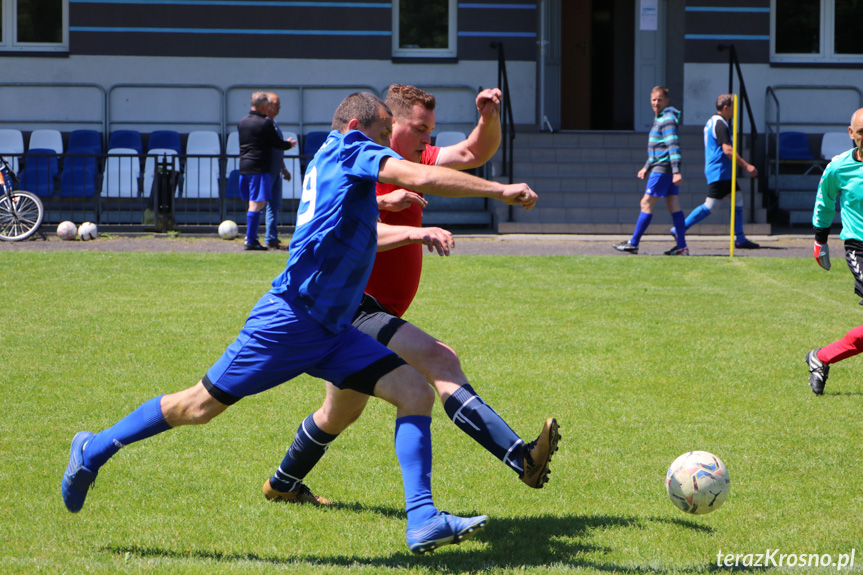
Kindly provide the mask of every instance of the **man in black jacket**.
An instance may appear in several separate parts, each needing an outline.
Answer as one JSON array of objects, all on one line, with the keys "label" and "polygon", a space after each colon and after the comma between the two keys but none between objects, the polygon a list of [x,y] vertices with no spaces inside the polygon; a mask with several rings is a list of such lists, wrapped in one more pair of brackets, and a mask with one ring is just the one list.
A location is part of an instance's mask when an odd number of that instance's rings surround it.
[{"label": "man in black jacket", "polygon": [[273,148],[287,150],[294,146],[294,141],[285,141],[279,135],[272,120],[267,116],[274,104],[271,94],[261,91],[252,93],[250,113],[239,122],[238,127],[240,150],[240,170],[239,185],[241,197],[249,202],[247,217],[247,231],[244,250],[266,250],[267,248],[259,243],[257,230],[260,222],[261,212],[271,198],[272,190],[272,182],[270,172]]}]

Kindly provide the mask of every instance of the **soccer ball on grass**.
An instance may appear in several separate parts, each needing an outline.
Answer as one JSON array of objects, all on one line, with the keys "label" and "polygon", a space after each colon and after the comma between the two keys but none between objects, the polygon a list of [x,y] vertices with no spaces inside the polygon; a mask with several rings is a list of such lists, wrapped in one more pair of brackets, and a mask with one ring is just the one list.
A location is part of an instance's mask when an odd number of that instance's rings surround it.
[{"label": "soccer ball on grass", "polygon": [[224,220],[219,226],[218,230],[219,236],[223,239],[228,240],[232,240],[236,238],[238,234],[238,229],[237,225],[234,221],[230,220]]},{"label": "soccer ball on grass", "polygon": [[682,511],[693,514],[706,514],[718,509],[730,495],[730,478],[727,468],[719,458],[707,451],[692,451],[679,456],[671,465],[667,473],[666,486],[668,495],[674,504]]},{"label": "soccer ball on grass", "polygon": [[81,240],[85,241],[95,239],[99,236],[98,230],[96,224],[89,222],[84,222],[78,229],[78,234]]},{"label": "soccer ball on grass", "polygon": [[73,240],[77,237],[78,230],[77,226],[73,222],[69,221],[63,221],[58,225],[57,230],[57,235],[63,240]]}]

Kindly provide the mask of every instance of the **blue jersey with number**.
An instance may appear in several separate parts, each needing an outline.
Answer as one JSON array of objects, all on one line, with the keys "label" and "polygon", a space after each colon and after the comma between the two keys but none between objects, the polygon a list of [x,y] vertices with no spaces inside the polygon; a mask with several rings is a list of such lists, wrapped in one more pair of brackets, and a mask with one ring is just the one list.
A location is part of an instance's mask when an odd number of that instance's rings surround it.
[{"label": "blue jersey with number", "polygon": [[344,135],[333,130],[307,167],[295,231],[289,246],[290,254],[285,271],[274,280],[272,292],[281,295],[294,306],[306,311],[310,316],[331,332],[337,333],[350,325],[371,272],[377,245],[377,222],[379,215],[376,199],[375,186],[382,160],[388,157],[401,158],[395,151],[377,144],[361,132],[353,130]]},{"label": "blue jersey with number", "polygon": [[715,114],[707,123],[704,128],[705,168],[705,174],[708,184],[723,180],[731,180],[731,172],[732,168],[731,161],[723,151],[722,144],[731,144],[729,125],[721,115]]}]

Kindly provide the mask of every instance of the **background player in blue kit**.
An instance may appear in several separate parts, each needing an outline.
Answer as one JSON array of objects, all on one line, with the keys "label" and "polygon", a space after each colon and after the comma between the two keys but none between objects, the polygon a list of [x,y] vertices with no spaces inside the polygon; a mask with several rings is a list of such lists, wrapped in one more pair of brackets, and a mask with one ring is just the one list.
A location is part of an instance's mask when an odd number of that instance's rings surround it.
[{"label": "background player in blue kit", "polygon": [[[662,86],[655,86],[651,92],[651,106],[654,111],[655,119],[649,134],[648,159],[637,175],[640,180],[647,178],[646,191],[640,203],[641,210],[631,239],[612,246],[619,251],[637,254],[640,239],[652,221],[654,207],[659,198],[664,198],[675,225],[682,225],[684,220],[679,201],[679,186],[682,181],[682,175],[680,171],[681,159],[678,134],[678,125],[680,118],[680,111],[669,105],[668,89]],[[675,247],[665,253],[665,255],[689,255],[685,239],[685,234],[681,234]]]},{"label": "background player in blue kit", "polygon": [[[679,240],[681,234],[710,215],[720,201],[731,194],[732,159],[734,155],[729,124],[734,114],[732,94],[723,94],[718,97],[716,104],[717,113],[706,123],[704,130],[705,164],[705,174],[708,184],[708,194],[704,203],[693,210],[687,217],[683,226],[676,222],[670,233]],[[743,249],[758,249],[759,245],[747,239],[743,231],[743,194],[737,193],[735,197],[735,247]],[[753,179],[759,174],[755,166],[747,162],[737,153],[735,162]],[[739,193],[739,184],[736,189]]]},{"label": "background player in blue kit", "polygon": [[537,197],[525,183],[506,186],[440,167],[418,165],[404,160],[388,147],[393,122],[388,108],[376,97],[365,92],[348,95],[334,114],[333,131],[308,167],[286,270],[273,281],[273,287],[254,307],[238,337],[198,383],[184,391],[155,397],[109,428],[97,433],[82,431],[73,436],[69,463],[61,483],[62,500],[70,512],[79,512],[100,468],[123,447],[182,425],[205,424],[244,397],[264,391],[304,373],[330,381],[337,386],[380,398],[397,406],[395,448],[403,476],[408,524],[407,539],[411,551],[421,553],[468,538],[488,521],[486,515],[464,518],[436,510],[431,493],[431,411],[436,397],[422,375],[387,348],[350,325],[371,270],[377,244],[375,181],[379,180],[422,191],[462,189],[478,193],[503,193],[532,205]]},{"label": "background player in blue kit", "polygon": [[247,231],[244,249],[254,251],[268,249],[259,243],[257,230],[260,222],[261,212],[272,198],[273,186],[271,175],[271,168],[273,157],[273,149],[287,150],[296,145],[296,140],[284,140],[275,125],[273,119],[280,109],[280,102],[275,94],[260,91],[252,93],[251,110],[248,115],[240,120],[237,127],[240,147],[240,165],[239,188],[241,197],[249,202],[247,216]]}]

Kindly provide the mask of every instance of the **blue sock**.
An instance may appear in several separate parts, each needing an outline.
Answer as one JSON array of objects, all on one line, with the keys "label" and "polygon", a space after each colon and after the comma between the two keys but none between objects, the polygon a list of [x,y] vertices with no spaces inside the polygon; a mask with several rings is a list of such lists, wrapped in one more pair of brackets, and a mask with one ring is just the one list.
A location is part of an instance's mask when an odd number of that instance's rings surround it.
[{"label": "blue sock", "polygon": [[640,212],[639,217],[636,223],[635,229],[630,242],[634,246],[638,246],[641,238],[650,224],[652,217],[652,213]]},{"label": "blue sock", "polygon": [[709,216],[712,212],[706,205],[702,204],[696,208],[686,217],[685,222],[685,229],[689,229],[694,225],[700,222]]},{"label": "blue sock", "polygon": [[432,452],[431,429],[431,416],[406,416],[396,419],[395,436],[395,450],[401,469],[405,493],[408,528],[416,527],[436,515],[438,510],[434,507],[431,491]]},{"label": "blue sock", "polygon": [[524,442],[520,438],[506,423],[500,416],[477,395],[469,384],[465,384],[449,397],[444,404],[445,411],[452,421],[463,431],[488,451],[519,474],[523,475]]},{"label": "blue sock", "polygon": [[678,211],[672,214],[672,219],[674,224],[676,239],[677,237],[677,247],[680,248],[686,247],[686,241],[685,237],[686,229],[685,219],[683,211]]},{"label": "blue sock", "polygon": [[161,395],[144,403],[134,411],[111,427],[100,432],[88,441],[85,446],[83,456],[84,465],[92,471],[96,471],[121,448],[136,442],[171,429],[165,420],[160,407]]},{"label": "blue sock", "polygon": [[309,415],[301,424],[298,429],[296,435],[275,475],[270,478],[270,483],[273,488],[279,491],[286,492],[297,488],[302,481],[323,456],[327,450],[329,445],[337,436],[322,431],[314,422],[313,415]]},{"label": "blue sock", "polygon": [[246,243],[258,243],[258,235],[257,231],[259,226],[261,214],[260,212],[248,211],[247,214],[247,228]]},{"label": "blue sock", "polygon": [[734,229],[736,237],[736,241],[741,242],[745,241],[746,239],[743,229],[743,207],[735,207],[735,224]]}]

